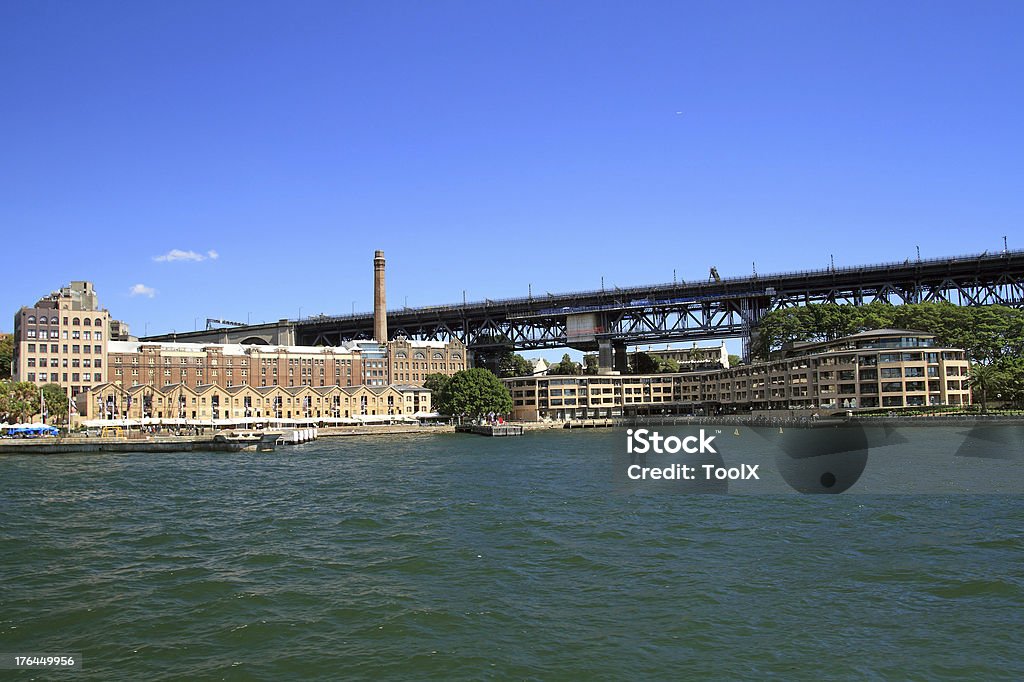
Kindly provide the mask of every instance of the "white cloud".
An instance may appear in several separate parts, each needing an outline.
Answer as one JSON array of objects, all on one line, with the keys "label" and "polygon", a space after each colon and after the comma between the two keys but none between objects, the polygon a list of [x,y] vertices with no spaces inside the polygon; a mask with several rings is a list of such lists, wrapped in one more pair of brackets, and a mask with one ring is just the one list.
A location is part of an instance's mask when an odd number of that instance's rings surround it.
[{"label": "white cloud", "polygon": [[184,261],[191,261],[196,262],[203,261],[208,259],[215,260],[219,257],[219,253],[213,249],[204,254],[189,250],[172,249],[165,254],[153,257],[153,260],[159,262]]},{"label": "white cloud", "polygon": [[139,283],[131,287],[129,294],[131,296],[145,296],[152,299],[156,294],[156,290],[143,284]]}]

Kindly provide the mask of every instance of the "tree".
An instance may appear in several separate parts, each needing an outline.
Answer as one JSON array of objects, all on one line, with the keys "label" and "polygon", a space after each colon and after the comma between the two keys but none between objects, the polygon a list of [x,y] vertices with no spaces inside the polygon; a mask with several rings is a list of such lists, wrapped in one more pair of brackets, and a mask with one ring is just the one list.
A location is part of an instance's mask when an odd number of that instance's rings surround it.
[{"label": "tree", "polygon": [[652,374],[658,372],[660,364],[658,360],[647,353],[641,351],[633,354],[631,358],[631,366],[633,374]]},{"label": "tree", "polygon": [[457,417],[480,417],[491,413],[505,415],[511,412],[513,405],[510,392],[494,373],[482,368],[476,368],[456,372],[441,391],[438,407],[440,412]]},{"label": "tree", "polygon": [[0,337],[0,379],[11,379],[11,367],[13,359],[13,335],[6,334]]},{"label": "tree", "polygon": [[51,423],[66,423],[68,414],[68,398],[67,394],[63,388],[57,384],[46,384],[41,389],[45,405],[45,409],[48,414],[48,421]]},{"label": "tree", "polygon": [[550,367],[548,371],[548,375],[578,375],[582,374],[582,369],[580,365],[572,360],[569,354],[565,353],[560,362]]},{"label": "tree", "polygon": [[437,396],[441,395],[450,378],[449,376],[441,373],[430,373],[425,376],[423,382],[424,387],[432,392],[435,401],[437,400]]},{"label": "tree", "polygon": [[980,397],[982,415],[987,413],[987,399],[989,394],[994,391],[998,383],[999,378],[997,370],[993,365],[973,364],[970,369],[970,377],[969,382],[973,393]]},{"label": "tree", "polygon": [[743,364],[742,358],[739,355],[729,354],[728,357],[729,366],[734,367],[739,366]]},{"label": "tree", "polygon": [[529,360],[519,354],[508,351],[501,356],[498,361],[498,377],[504,377],[529,376],[533,374],[533,367]]},{"label": "tree", "polygon": [[584,362],[583,375],[595,375],[599,374],[599,358],[595,355],[586,355],[584,358]]},{"label": "tree", "polygon": [[19,422],[25,422],[39,411],[39,391],[35,384],[27,382],[1,382],[0,387],[0,412],[5,420],[12,423]]},{"label": "tree", "polygon": [[657,361],[659,365],[659,373],[675,373],[679,372],[679,363],[673,358],[662,358]]}]

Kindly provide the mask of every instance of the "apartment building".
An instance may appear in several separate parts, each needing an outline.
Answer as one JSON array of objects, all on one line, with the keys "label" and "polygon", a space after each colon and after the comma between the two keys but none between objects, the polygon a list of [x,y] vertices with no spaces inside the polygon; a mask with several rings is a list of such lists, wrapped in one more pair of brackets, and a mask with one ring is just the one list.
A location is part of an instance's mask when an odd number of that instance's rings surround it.
[{"label": "apartment building", "polygon": [[884,329],[865,332],[829,342],[796,344],[780,353],[774,360],[726,369],[671,374],[604,376],[517,377],[503,380],[513,396],[513,419],[525,420],[616,417],[643,414],[676,414],[774,410],[853,411],[884,408],[895,409],[915,407],[970,404],[969,363],[962,349],[936,347],[934,336],[916,331]]},{"label": "apartment building", "polygon": [[12,372],[14,380],[45,384],[57,384],[73,395],[105,379],[107,349],[112,325],[121,325],[118,321],[112,320],[108,311],[100,308],[95,290],[89,281],[73,281],[67,286],[41,299],[30,307],[23,307],[15,314]]}]

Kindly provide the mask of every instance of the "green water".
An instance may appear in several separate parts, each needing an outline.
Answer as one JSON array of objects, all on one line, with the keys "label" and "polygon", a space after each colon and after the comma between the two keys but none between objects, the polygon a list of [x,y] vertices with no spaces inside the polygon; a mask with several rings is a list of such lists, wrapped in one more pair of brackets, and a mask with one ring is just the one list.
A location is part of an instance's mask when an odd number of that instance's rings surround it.
[{"label": "green water", "polygon": [[[798,494],[675,495],[641,487],[625,490],[613,481],[612,455],[624,448],[622,431],[536,433],[508,439],[437,435],[325,440],[268,454],[86,455],[0,458],[0,652],[77,652],[85,656],[82,672],[34,675],[83,679],[688,679],[693,677],[764,679],[1024,679],[1024,511],[1020,494],[994,494],[1009,476],[1024,480],[1020,463],[969,461],[964,476],[933,466],[937,492],[926,494]],[[900,457],[926,457],[948,436],[934,429],[926,439],[900,444]],[[907,469],[873,453],[866,476],[892,481]],[[755,457],[766,445],[737,437],[730,456]],[[29,679],[33,673],[0,670],[0,678]]]}]

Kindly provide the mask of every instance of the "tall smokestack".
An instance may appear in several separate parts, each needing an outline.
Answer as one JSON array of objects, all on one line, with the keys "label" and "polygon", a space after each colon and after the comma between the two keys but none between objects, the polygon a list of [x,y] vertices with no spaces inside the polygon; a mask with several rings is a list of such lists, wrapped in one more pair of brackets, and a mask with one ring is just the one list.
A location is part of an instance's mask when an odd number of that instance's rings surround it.
[{"label": "tall smokestack", "polygon": [[383,250],[376,250],[374,260],[374,339],[382,344],[388,342],[387,329],[385,277],[385,259]]}]

